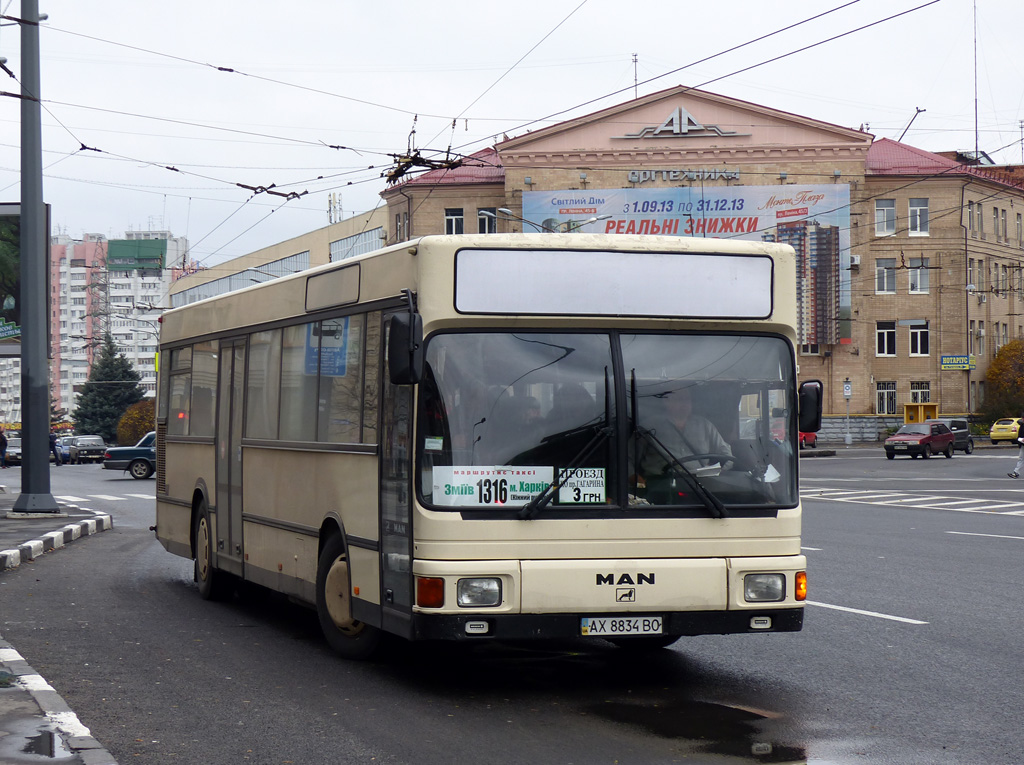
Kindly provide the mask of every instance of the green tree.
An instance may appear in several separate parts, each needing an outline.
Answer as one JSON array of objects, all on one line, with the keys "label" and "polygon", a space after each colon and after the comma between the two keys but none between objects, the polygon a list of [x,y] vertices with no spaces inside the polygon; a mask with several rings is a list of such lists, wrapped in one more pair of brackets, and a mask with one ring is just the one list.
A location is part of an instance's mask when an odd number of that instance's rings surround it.
[{"label": "green tree", "polygon": [[140,384],[141,377],[122,353],[118,352],[109,332],[105,337],[93,362],[85,389],[79,396],[73,419],[77,433],[101,435],[108,444],[116,441],[118,424],[121,418],[130,406],[142,400],[144,392]]},{"label": "green tree", "polygon": [[147,433],[155,429],[155,402],[150,397],[130,406],[120,420],[117,427],[118,444],[123,445],[134,445]]},{"label": "green tree", "polygon": [[1024,414],[1024,340],[1017,339],[1009,342],[1000,349],[987,370],[984,400],[981,405],[981,412],[988,421],[1010,416],[1017,417]]}]

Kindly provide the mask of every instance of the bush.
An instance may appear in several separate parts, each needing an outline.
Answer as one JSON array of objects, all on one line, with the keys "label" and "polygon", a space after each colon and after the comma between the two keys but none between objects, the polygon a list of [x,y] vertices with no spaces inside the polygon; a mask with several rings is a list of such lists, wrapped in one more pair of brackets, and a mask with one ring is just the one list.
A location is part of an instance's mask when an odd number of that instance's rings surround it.
[{"label": "bush", "polygon": [[145,399],[129,407],[118,423],[117,428],[117,434],[118,444],[123,446],[134,445],[147,433],[155,429],[155,404],[153,399]]}]

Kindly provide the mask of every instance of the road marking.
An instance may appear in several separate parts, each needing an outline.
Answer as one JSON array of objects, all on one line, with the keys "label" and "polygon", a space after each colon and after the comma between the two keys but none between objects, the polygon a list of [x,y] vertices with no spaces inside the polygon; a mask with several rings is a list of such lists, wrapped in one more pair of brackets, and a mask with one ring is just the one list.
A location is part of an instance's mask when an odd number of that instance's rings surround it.
[{"label": "road marking", "polygon": [[89,495],[91,498],[104,500],[107,501],[123,501],[127,499],[126,497],[107,495]]},{"label": "road marking", "polygon": [[[835,490],[827,488],[803,488],[800,493],[802,498],[810,500],[817,499],[840,502],[868,504],[878,506],[903,507],[918,509],[936,509],[956,512],[1019,515],[1024,512],[1016,509],[1024,506],[1021,502],[993,500],[980,498],[962,499],[950,496],[934,495],[925,495],[907,492],[879,494],[870,492],[852,492],[848,490]],[[970,507],[956,507],[952,505],[970,505]]]},{"label": "road marking", "polygon": [[875,612],[835,605],[818,602],[806,601],[806,604],[846,612],[883,619],[917,625],[924,625],[929,622]]},{"label": "road marking", "polygon": [[84,502],[88,501],[88,499],[75,496],[56,496],[55,499],[61,500],[67,502]]},{"label": "road marking", "polygon": [[129,494],[125,496],[136,498],[145,499],[155,499],[155,494],[149,494],[147,495],[143,494]]},{"label": "road marking", "polygon": [[1007,535],[988,534],[967,532],[947,531],[946,534],[961,535],[995,538],[1019,540],[1024,540],[1024,537]]}]

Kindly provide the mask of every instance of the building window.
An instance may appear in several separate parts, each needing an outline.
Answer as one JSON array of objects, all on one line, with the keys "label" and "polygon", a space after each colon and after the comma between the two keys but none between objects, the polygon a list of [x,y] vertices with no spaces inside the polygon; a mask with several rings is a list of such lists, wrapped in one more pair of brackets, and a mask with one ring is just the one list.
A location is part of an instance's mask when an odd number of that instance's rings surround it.
[{"label": "building window", "polygon": [[993,226],[993,233],[997,241],[999,240],[999,235],[1000,231],[999,224],[999,212],[998,208],[994,207],[992,208]]},{"label": "building window", "polygon": [[889,236],[895,234],[895,217],[896,209],[895,200],[888,199],[878,199],[875,203],[875,214],[876,236]]},{"label": "building window", "polygon": [[876,383],[876,413],[880,415],[892,415],[896,414],[896,381],[880,381]]},{"label": "building window", "polygon": [[910,403],[930,403],[930,382],[926,381],[912,382],[910,384]]},{"label": "building window", "polygon": [[462,208],[445,208],[445,234],[464,234],[464,220]]},{"label": "building window", "polygon": [[896,289],[895,278],[895,266],[896,262],[894,258],[880,258],[875,261],[876,269],[876,293],[895,293]]},{"label": "building window", "polygon": [[895,321],[880,321],[876,323],[876,356],[896,356],[896,325]]},{"label": "building window", "polygon": [[909,285],[909,292],[913,294],[929,293],[929,258],[910,258]]},{"label": "building window", "polygon": [[802,344],[800,347],[800,353],[803,355],[820,355],[820,347],[818,343],[812,343],[808,344]]},{"label": "building window", "polygon": [[492,234],[497,232],[497,208],[480,208],[478,211],[478,233],[485,234]]},{"label": "building window", "polygon": [[1007,220],[1007,212],[1004,208],[1000,212],[1000,220],[1002,240],[1006,243],[1010,242],[1009,241],[1008,235]]},{"label": "building window", "polygon": [[968,354],[974,354],[975,342],[974,344],[975,337],[975,333],[976,329],[974,320],[970,320],[969,324],[968,347]]},{"label": "building window", "polygon": [[971,232],[972,236],[976,236],[975,229],[975,203],[972,201],[968,201],[968,223],[967,221],[968,230]]},{"label": "building window", "polygon": [[977,340],[977,354],[981,356],[985,354],[985,321],[979,321],[977,330],[975,336]]},{"label": "building window", "polygon": [[972,258],[968,260],[968,287],[972,286],[976,287],[976,277],[975,260]]},{"label": "building window", "polygon": [[1008,269],[1006,265],[1001,265],[1001,288],[1003,292],[1003,297],[1006,297],[1006,293],[1010,290]]},{"label": "building window", "polygon": [[928,198],[911,198],[909,201],[909,236],[927,236],[929,233]]},{"label": "building window", "polygon": [[929,329],[927,325],[922,326],[912,326],[910,329],[910,356],[925,356],[929,355]]},{"label": "building window", "polygon": [[1024,247],[1024,218],[1021,213],[1016,213],[1016,238],[1018,248]]}]

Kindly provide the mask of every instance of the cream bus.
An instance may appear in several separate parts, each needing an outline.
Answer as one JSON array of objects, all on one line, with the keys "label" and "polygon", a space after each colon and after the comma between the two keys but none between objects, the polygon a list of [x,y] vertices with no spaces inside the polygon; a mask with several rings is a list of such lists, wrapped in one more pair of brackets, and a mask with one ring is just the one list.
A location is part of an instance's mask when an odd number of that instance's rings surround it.
[{"label": "cream bus", "polygon": [[468,641],[578,637],[607,640],[627,648],[659,648],[687,635],[797,631],[802,627],[806,580],[798,486],[798,432],[820,428],[821,382],[797,384],[795,256],[787,245],[673,237],[575,234],[492,234],[427,237],[171,310],[162,317],[157,437],[157,538],[169,552],[195,560],[195,578],[204,599],[226,595],[240,579],[258,584],[315,607],[328,643],[344,656],[365,658],[388,632],[406,638]]}]

